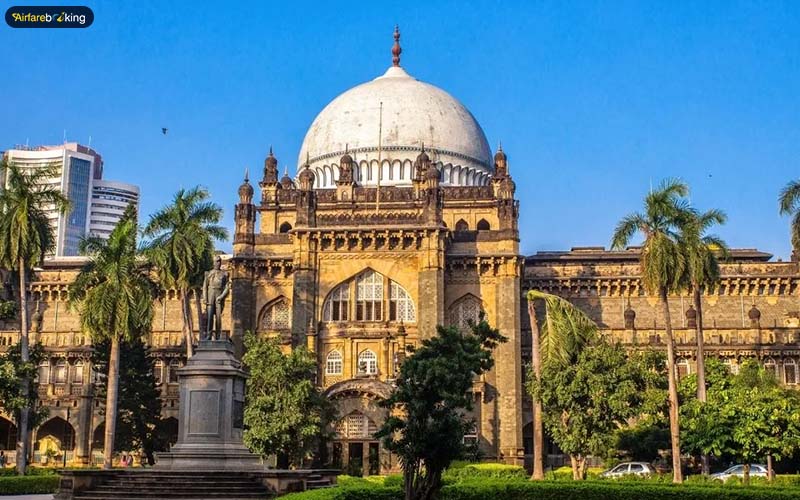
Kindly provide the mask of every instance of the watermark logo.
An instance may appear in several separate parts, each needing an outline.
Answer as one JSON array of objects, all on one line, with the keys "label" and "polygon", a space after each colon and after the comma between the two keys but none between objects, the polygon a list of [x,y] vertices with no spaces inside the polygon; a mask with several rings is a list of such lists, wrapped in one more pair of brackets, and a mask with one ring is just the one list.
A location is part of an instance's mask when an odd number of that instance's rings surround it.
[{"label": "watermark logo", "polygon": [[6,11],[5,18],[7,24],[13,28],[87,28],[93,23],[94,17],[93,11],[89,7],[83,6],[13,6]]}]

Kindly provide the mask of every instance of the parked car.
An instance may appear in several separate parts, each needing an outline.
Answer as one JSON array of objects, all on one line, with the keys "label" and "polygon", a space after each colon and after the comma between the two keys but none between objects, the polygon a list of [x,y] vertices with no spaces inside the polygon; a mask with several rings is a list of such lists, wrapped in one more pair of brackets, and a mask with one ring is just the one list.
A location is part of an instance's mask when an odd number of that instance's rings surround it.
[{"label": "parked car", "polygon": [[[735,476],[741,478],[744,476],[744,465],[740,464],[736,464],[725,471],[709,475],[711,479],[724,482],[729,478]],[[766,477],[768,471],[766,465],[760,464],[750,464],[750,477]]]},{"label": "parked car", "polygon": [[600,477],[605,478],[615,478],[629,475],[648,476],[656,473],[654,468],[651,464],[644,462],[623,462],[610,469],[605,471],[600,474]]}]

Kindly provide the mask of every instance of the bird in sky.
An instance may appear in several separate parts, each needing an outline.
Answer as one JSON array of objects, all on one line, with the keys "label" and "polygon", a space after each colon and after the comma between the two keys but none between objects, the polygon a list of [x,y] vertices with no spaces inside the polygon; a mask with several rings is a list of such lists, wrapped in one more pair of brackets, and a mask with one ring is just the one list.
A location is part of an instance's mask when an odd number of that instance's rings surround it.
[{"label": "bird in sky", "polygon": [[167,134],[168,129],[162,127],[162,134],[165,135]]}]

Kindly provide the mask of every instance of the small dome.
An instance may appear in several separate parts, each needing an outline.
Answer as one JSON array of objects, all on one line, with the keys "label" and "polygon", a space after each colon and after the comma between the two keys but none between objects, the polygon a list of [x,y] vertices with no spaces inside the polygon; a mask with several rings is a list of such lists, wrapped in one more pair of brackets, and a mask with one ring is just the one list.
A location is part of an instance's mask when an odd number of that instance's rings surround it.
[{"label": "small dome", "polygon": [[254,191],[252,186],[249,182],[249,175],[246,170],[244,179],[238,190],[238,194],[240,198],[240,203],[251,203]]},{"label": "small dome", "polygon": [[276,158],[273,153],[272,147],[270,147],[269,154],[264,163],[267,168],[277,169],[278,162]]},{"label": "small dome", "polygon": [[285,173],[283,177],[281,178],[280,183],[283,189],[291,189],[295,188],[293,180],[289,177],[288,173]]},{"label": "small dome", "polygon": [[494,156],[494,159],[495,163],[498,163],[507,161],[507,157],[505,153],[502,149],[500,146]]}]

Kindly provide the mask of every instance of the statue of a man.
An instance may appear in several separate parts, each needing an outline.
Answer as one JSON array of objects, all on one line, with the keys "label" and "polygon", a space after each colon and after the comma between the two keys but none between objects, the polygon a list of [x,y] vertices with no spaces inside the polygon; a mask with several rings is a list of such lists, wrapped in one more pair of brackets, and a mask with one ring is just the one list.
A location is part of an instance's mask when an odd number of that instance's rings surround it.
[{"label": "statue of a man", "polygon": [[227,273],[221,269],[221,257],[216,257],[213,269],[206,272],[202,289],[202,300],[205,308],[207,321],[206,338],[214,340],[221,340],[221,319],[223,311],[225,299],[229,293],[230,289],[230,281]]}]

